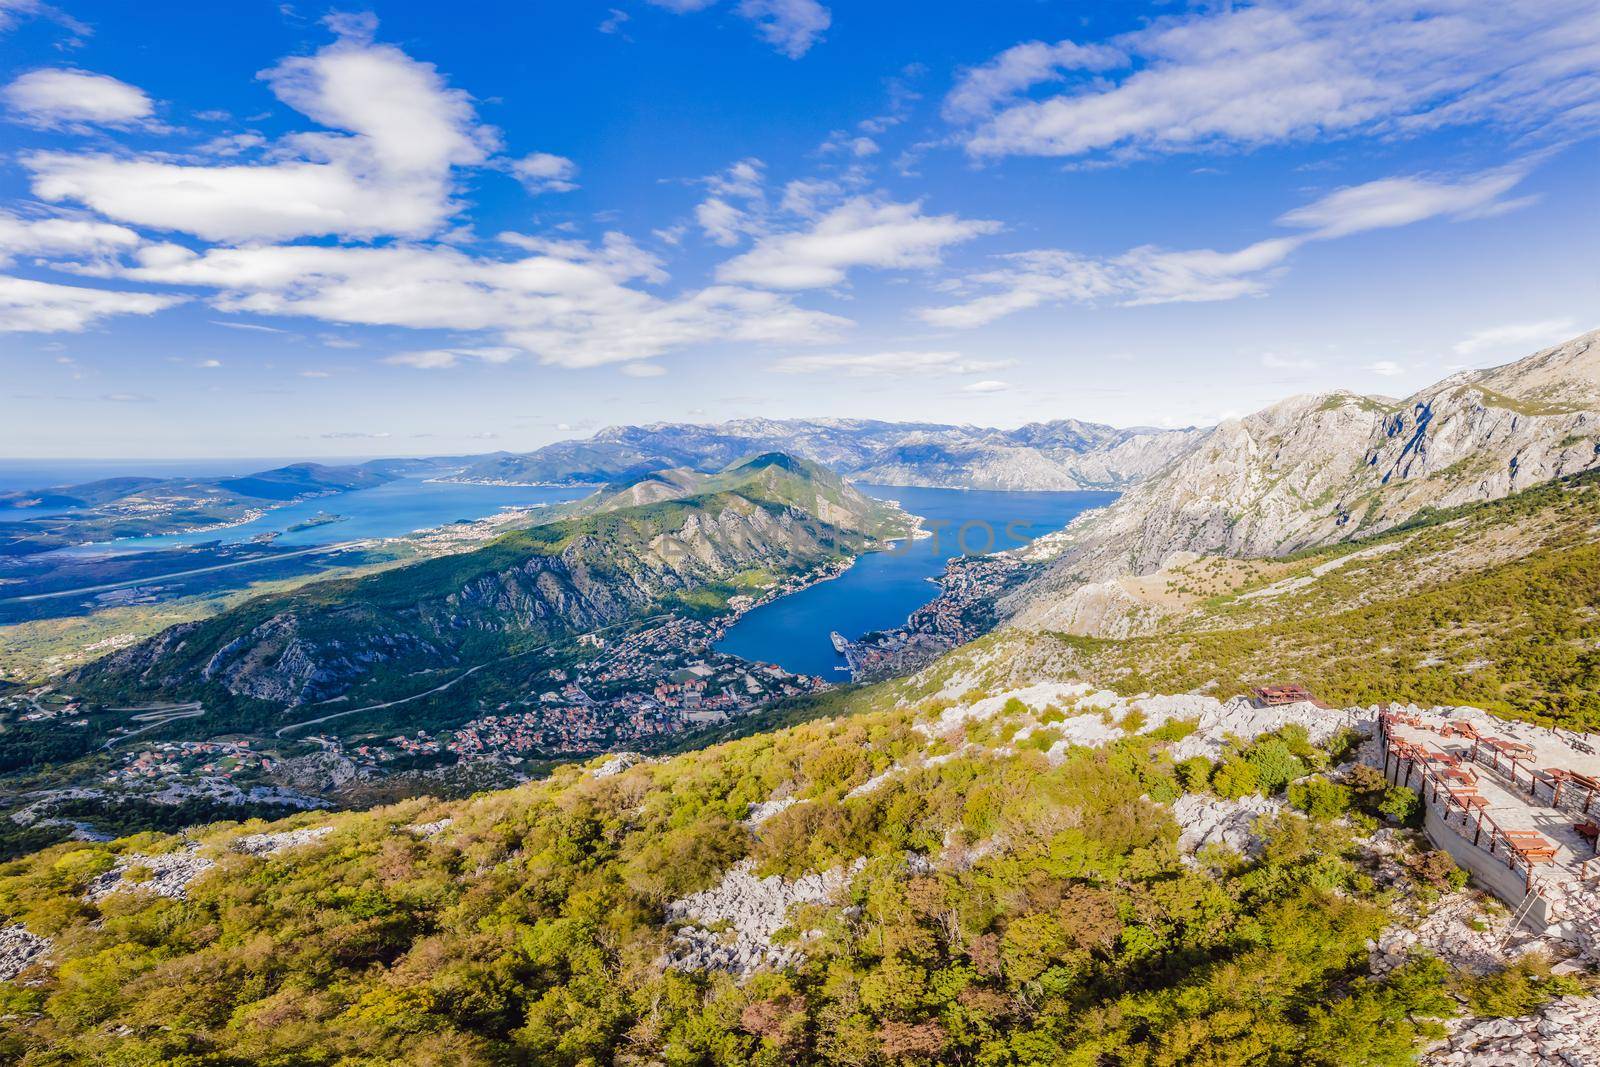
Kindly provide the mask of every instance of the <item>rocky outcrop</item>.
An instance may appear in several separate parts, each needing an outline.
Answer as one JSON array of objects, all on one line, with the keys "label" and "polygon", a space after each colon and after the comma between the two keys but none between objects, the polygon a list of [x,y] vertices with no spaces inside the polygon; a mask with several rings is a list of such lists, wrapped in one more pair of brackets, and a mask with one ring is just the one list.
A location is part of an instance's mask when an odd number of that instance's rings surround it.
[{"label": "rocky outcrop", "polygon": [[0,981],[8,981],[41,960],[53,945],[50,939],[33,934],[20,924],[0,927]]},{"label": "rocky outcrop", "polygon": [[1194,440],[1186,452],[1107,509],[1082,516],[1063,531],[1040,538],[1026,550],[1030,559],[1051,561],[1043,573],[1009,596],[1004,607],[1023,626],[1084,632],[1084,619],[1101,619],[1106,588],[1094,586],[1119,576],[1152,574],[1179,553],[1274,556],[1387,530],[1426,510],[1501,498],[1533,484],[1600,466],[1600,334],[1598,330],[1499,369],[1454,375],[1401,401],[1343,393],[1291,398],[1247,417],[1228,420]]},{"label": "rocky outcrop", "polygon": [[273,856],[288,850],[315,843],[333,832],[332,825],[312,828],[302,828],[293,830],[246,835],[233,841],[230,847],[234,852],[259,857]]},{"label": "rocky outcrop", "polygon": [[773,937],[788,924],[790,909],[799,904],[825,904],[834,899],[866,862],[860,859],[850,866],[790,880],[777,876],[755,877],[752,862],[745,860],[731,868],[717,886],[667,904],[668,921],[688,924],[678,931],[667,958],[667,965],[681,969],[722,969],[743,978],[762,968],[782,969],[798,961],[802,950],[796,942],[777,943]]},{"label": "rocky outcrop", "polygon": [[646,761],[646,757],[637,752],[628,751],[613,754],[607,757],[589,772],[590,777],[600,779],[611,777],[622,773],[632,767]]},{"label": "rocky outcrop", "polygon": [[1231,800],[1197,794],[1185,794],[1172,804],[1173,815],[1180,828],[1178,846],[1181,852],[1191,855],[1210,845],[1221,845],[1252,859],[1261,851],[1261,841],[1254,831],[1257,821],[1264,817],[1270,820],[1284,810],[1281,801],[1253,795]]},{"label": "rocky outcrop", "polygon": [[1600,997],[1571,997],[1559,997],[1533,1015],[1510,1018],[1474,1019],[1456,1024],[1450,1039],[1426,1053],[1419,1062],[1426,1067],[1600,1067]]},{"label": "rocky outcrop", "polygon": [[213,861],[200,855],[198,845],[191,844],[173,852],[158,854],[130,854],[118,856],[113,867],[92,881],[85,894],[86,899],[98,901],[113,893],[140,891],[179,900],[187,898],[187,886],[215,865]]}]

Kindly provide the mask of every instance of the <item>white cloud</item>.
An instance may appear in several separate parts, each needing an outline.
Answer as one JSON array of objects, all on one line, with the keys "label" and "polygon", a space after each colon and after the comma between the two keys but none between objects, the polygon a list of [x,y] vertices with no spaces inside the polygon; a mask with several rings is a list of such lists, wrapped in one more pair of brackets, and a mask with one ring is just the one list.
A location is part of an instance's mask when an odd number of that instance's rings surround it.
[{"label": "white cloud", "polygon": [[55,284],[0,275],[0,332],[79,332],[109,317],[124,314],[149,315],[180,303],[185,299],[179,296],[105,290]]},{"label": "white cloud", "polygon": [[143,90],[109,76],[68,69],[41,69],[22,74],[0,92],[7,109],[17,121],[40,128],[57,128],[84,124],[127,126],[149,119],[153,113],[153,104]]},{"label": "white cloud", "polygon": [[979,120],[965,134],[968,150],[977,155],[1075,156],[1093,152],[1173,152],[1220,145],[1247,146],[1351,134],[1408,135],[1448,125],[1489,123],[1520,130],[1593,127],[1600,118],[1600,27],[1591,0],[1417,0],[1401,4],[1376,0],[1280,0],[1274,3],[1212,6],[1159,20],[1107,43],[1129,55],[1120,77],[1078,83],[1047,99],[1017,101],[988,116],[993,101],[1037,84],[1073,62],[1072,42],[1022,48],[1067,50],[1066,62],[1046,53],[1003,54],[965,78],[946,105],[956,121]]},{"label": "white cloud", "polygon": [[1379,376],[1392,377],[1405,373],[1405,368],[1395,362],[1386,360],[1380,360],[1368,365],[1367,370]]},{"label": "white cloud", "polygon": [[[792,58],[798,58],[807,52],[831,23],[831,15],[828,9],[816,0],[739,0],[736,10],[740,16],[754,23],[758,34],[780,52]],[[688,14],[705,10],[715,5],[718,0],[648,0],[652,5],[679,14]]]},{"label": "white cloud", "polygon": [[803,56],[831,24],[830,10],[816,0],[740,0],[737,10],[741,16],[755,23],[759,35],[781,53],[793,59]]},{"label": "white cloud", "polygon": [[713,195],[754,200],[760,200],[764,195],[763,184],[765,176],[765,164],[761,159],[751,157],[737,161],[725,171],[703,179],[704,183]]},{"label": "white cloud", "polygon": [[1067,40],[1053,45],[1035,41],[1013,46],[982,65],[965,70],[944,102],[943,113],[952,122],[964,122],[979,119],[991,114],[995,106],[1038,84],[1062,80],[1064,70],[1101,71],[1125,65],[1129,58],[1118,49],[1103,45],[1079,45]]},{"label": "white cloud", "polygon": [[262,75],[280,100],[334,132],[304,133],[284,138],[268,163],[209,166],[174,163],[164,158],[40,151],[23,157],[37,196],[50,201],[78,201],[111,218],[151,228],[184,232],[219,241],[252,241],[335,234],[348,237],[421,236],[437,232],[458,208],[452,197],[451,168],[483,162],[495,141],[495,131],[477,124],[469,97],[447,86],[433,65],[417,61],[395,48],[348,35],[312,55],[288,58]]},{"label": "white cloud", "polygon": [[551,364],[582,366],[645,360],[685,346],[720,341],[787,343],[829,341],[849,320],[797,307],[787,297],[720,284],[664,300],[628,283],[663,278],[657,261],[621,235],[611,235],[598,247],[507,234],[501,238],[531,254],[507,260],[471,256],[457,249],[397,243],[379,248],[273,246],[211,249],[199,255],[174,246],[146,247],[123,275],[143,282],[217,289],[211,305],[227,314],[302,315],[340,323],[487,332],[497,345],[526,351]]},{"label": "white cloud", "polygon": [[457,366],[464,360],[475,360],[490,364],[501,364],[512,361],[519,354],[516,349],[507,347],[486,347],[482,348],[460,348],[421,350],[395,354],[384,358],[383,362],[395,365],[408,366],[420,369],[443,369]]},{"label": "white cloud", "polygon": [[709,239],[725,247],[737,246],[752,226],[752,220],[746,212],[719,197],[713,196],[699,204],[695,210],[696,221]]},{"label": "white cloud", "polygon": [[963,219],[955,215],[922,215],[920,202],[906,203],[879,202],[858,196],[820,217],[809,229],[766,235],[749,251],[719,266],[717,276],[722,281],[782,289],[799,289],[832,286],[842,282],[853,267],[912,268],[936,266],[945,247],[1000,230],[999,222]]},{"label": "white cloud", "polygon": [[1557,343],[1573,335],[1577,328],[1573,319],[1555,319],[1498,326],[1476,331],[1453,346],[1453,350],[1457,355],[1469,357],[1490,353],[1508,353],[1522,354],[1529,350],[1537,350]]},{"label": "white cloud", "polygon": [[280,334],[288,332],[282,329],[258,324],[220,320],[209,320],[212,324],[232,329]]},{"label": "white cloud", "polygon": [[1309,229],[1310,233],[1264,239],[1232,252],[1203,249],[1179,251],[1143,246],[1114,257],[1093,257],[1062,250],[1036,250],[1000,256],[1002,267],[946,284],[947,290],[968,297],[956,304],[920,309],[917,316],[933,326],[971,329],[1010,314],[1049,304],[1111,302],[1125,306],[1230,300],[1264,293],[1294,252],[1311,242],[1335,239],[1370,230],[1406,225],[1434,217],[1469,219],[1508,210],[1527,201],[1502,199],[1527,173],[1524,164],[1453,181],[1418,177],[1389,178],[1342,189],[1280,217],[1278,223]]},{"label": "white cloud", "polygon": [[206,369],[214,369],[219,368],[223,365],[220,360],[213,358],[198,361],[197,366]]},{"label": "white cloud", "polygon": [[643,362],[627,363],[621,368],[621,372],[625,375],[636,378],[650,378],[663,376],[668,372],[658,364]]},{"label": "white cloud", "polygon": [[1261,366],[1266,369],[1304,371],[1315,370],[1318,366],[1317,362],[1305,357],[1291,356],[1273,352],[1267,352],[1262,355],[1260,359]]},{"label": "white cloud", "polygon": [[845,188],[840,182],[829,179],[797,179],[786,182],[780,206],[783,211],[806,218],[813,218],[820,214],[822,202],[841,196]]},{"label": "white cloud", "polygon": [[531,193],[564,192],[575,190],[578,186],[575,180],[578,170],[577,165],[571,160],[561,156],[547,153],[533,153],[511,164],[512,173]]},{"label": "white cloud", "polygon": [[87,272],[99,272],[104,264],[121,254],[137,249],[143,243],[135,231],[115,224],[60,217],[26,219],[0,209],[0,267],[13,262],[17,256],[28,255],[58,258],[64,256],[85,257],[76,266]]},{"label": "white cloud", "polygon": [[1015,360],[972,360],[955,351],[892,351],[860,354],[810,354],[787,357],[774,363],[771,370],[785,374],[829,374],[855,378],[874,377],[900,378],[971,373],[1000,369],[1015,365]]},{"label": "white cloud", "polygon": [[997,380],[982,380],[963,386],[961,391],[969,393],[996,393],[1006,391],[1010,389],[1009,383]]},{"label": "white cloud", "polygon": [[1284,214],[1277,220],[1280,224],[1310,229],[1316,239],[1329,239],[1365,231],[1403,226],[1434,217],[1466,219],[1501,213],[1530,203],[1529,197],[1507,202],[1501,199],[1527,175],[1526,166],[1520,165],[1491,171],[1456,182],[1415,177],[1390,178],[1340,189],[1309,205]]}]

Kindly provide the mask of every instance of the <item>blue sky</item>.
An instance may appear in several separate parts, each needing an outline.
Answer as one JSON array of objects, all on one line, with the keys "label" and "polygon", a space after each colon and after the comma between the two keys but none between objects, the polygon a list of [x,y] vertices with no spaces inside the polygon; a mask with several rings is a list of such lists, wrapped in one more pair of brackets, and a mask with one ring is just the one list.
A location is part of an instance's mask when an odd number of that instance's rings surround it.
[{"label": "blue sky", "polygon": [[1589,0],[1290,0],[1256,4],[687,0],[483,4],[464,11],[396,0],[353,9],[267,2],[126,4],[0,0],[0,456],[374,455],[525,449],[617,422],[829,415],[1009,424],[1067,416],[1132,426],[1204,424],[1300,392],[1337,388],[1400,396],[1460,368],[1500,363],[1599,324],[1595,134],[1600,126],[1600,17]]}]

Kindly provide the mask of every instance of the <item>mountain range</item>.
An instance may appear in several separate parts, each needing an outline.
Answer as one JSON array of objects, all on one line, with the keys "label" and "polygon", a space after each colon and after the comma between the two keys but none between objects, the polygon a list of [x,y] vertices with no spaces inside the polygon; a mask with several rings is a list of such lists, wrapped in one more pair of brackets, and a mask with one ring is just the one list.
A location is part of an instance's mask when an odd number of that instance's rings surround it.
[{"label": "mountain range", "polygon": [[[1573,762],[1595,747],[1600,705],[1600,335],[1589,334],[1501,368],[1455,375],[1402,401],[1343,393],[1296,398],[1203,432],[1117,502],[1021,552],[1031,576],[1007,601],[1011,623],[906,678],[833,692],[729,729],[766,731],[668,757],[610,753],[511,790],[157,834],[61,843],[0,866],[0,1057],[27,1063],[707,1063],[1308,1064],[1312,1066],[1582,1062],[1600,1037],[1594,893],[1580,876],[1560,885],[1561,922],[1530,932],[1507,915],[1569,855],[1498,888],[1504,908],[1469,883],[1463,862],[1503,874],[1510,857],[1436,825],[1441,801],[1390,780],[1390,753],[1372,741],[1380,703],[1418,701],[1404,715],[1429,725],[1536,741]],[[227,728],[229,703],[381,697],[383,674],[410,681],[642,615],[686,595],[851,552],[905,524],[813,461],[769,451],[708,472],[683,462],[620,475],[552,521],[456,556],[256,601],[100,660],[77,680],[91,691],[205,698],[211,729]],[[1239,698],[1253,684],[1303,680],[1325,701],[1264,708]],[[1542,832],[1562,835],[1579,813],[1552,800]]]},{"label": "mountain range", "polygon": [[1122,488],[1151,475],[1183,450],[1199,430],[1120,429],[1071,419],[1029,424],[1013,430],[926,423],[904,423],[854,419],[745,419],[712,425],[673,423],[610,427],[585,440],[558,442],[530,453],[493,455],[464,465],[453,479],[472,482],[555,484],[607,483],[673,467],[712,471],[750,453],[778,450],[815,461],[854,481],[876,484],[1003,490],[1066,490]]}]

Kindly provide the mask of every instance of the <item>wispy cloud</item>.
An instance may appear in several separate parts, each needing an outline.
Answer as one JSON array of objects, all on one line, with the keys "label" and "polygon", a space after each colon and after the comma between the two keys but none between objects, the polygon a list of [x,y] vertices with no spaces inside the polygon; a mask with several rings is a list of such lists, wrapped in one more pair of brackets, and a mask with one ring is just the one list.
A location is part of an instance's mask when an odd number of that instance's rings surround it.
[{"label": "wispy cloud", "polygon": [[943,249],[1001,229],[999,222],[965,219],[953,214],[925,215],[919,202],[893,203],[858,196],[826,214],[805,228],[762,237],[751,250],[723,264],[717,272],[720,281],[780,289],[822,288],[843,283],[852,268],[923,268],[938,265]]},{"label": "wispy cloud", "polygon": [[[1421,0],[1403,5],[1353,0],[1280,0],[1274,3],[1212,6],[1156,20],[1147,27],[1095,45],[1029,43],[1009,50],[963,76],[946,102],[946,115],[964,127],[963,139],[973,155],[1130,156],[1297,141],[1361,133],[1395,138],[1453,125],[1490,124],[1549,135],[1600,124],[1600,69],[1592,62],[1600,35],[1591,0]],[[1015,97],[1044,84],[1063,84],[1063,90],[1038,100]]]},{"label": "wispy cloud", "polygon": [[1001,267],[946,283],[946,290],[968,298],[957,303],[920,309],[919,318],[938,327],[968,328],[983,325],[1016,312],[1054,303],[1112,303],[1126,306],[1228,300],[1263,294],[1294,253],[1309,243],[1346,237],[1363,232],[1412,224],[1432,218],[1471,219],[1521,206],[1528,199],[1508,200],[1504,197],[1524,178],[1531,163],[1527,162],[1459,179],[1417,176],[1389,178],[1336,190],[1314,202],[1280,216],[1277,223],[1309,232],[1267,238],[1231,252],[1203,249],[1174,251],[1145,245],[1109,259],[1049,248],[1000,256]]},{"label": "wispy cloud", "polygon": [[1452,346],[1458,356],[1474,357],[1486,354],[1525,354],[1527,350],[1540,348],[1563,341],[1577,331],[1577,325],[1573,319],[1553,319],[1531,322],[1509,324],[1477,330]]},{"label": "wispy cloud", "polygon": [[394,354],[384,358],[383,362],[394,365],[407,366],[419,369],[441,369],[455,367],[466,361],[475,361],[491,364],[507,363],[516,358],[518,350],[507,347],[491,347],[487,348],[462,348],[422,350]]},{"label": "wispy cloud", "polygon": [[1015,365],[1016,360],[973,360],[955,351],[887,351],[883,352],[852,354],[810,354],[787,357],[774,363],[770,369],[782,374],[831,374],[855,378],[878,377],[902,378],[975,373],[1001,369]]}]

